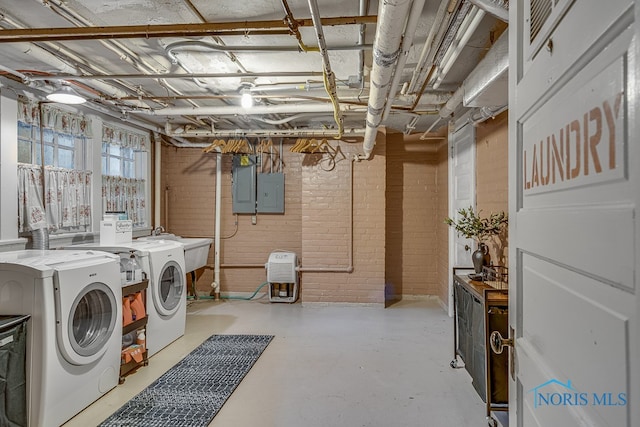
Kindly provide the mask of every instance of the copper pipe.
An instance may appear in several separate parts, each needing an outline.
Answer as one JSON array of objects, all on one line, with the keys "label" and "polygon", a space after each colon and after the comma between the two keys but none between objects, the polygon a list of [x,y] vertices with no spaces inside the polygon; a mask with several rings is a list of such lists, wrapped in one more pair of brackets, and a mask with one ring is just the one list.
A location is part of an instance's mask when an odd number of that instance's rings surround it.
[{"label": "copper pipe", "polygon": [[[258,21],[249,21],[214,23],[173,24],[120,26],[81,27],[61,28],[8,29],[0,31],[0,43],[76,40],[90,40],[134,38],[183,37],[224,35],[226,31],[243,30],[245,34],[250,35],[252,30],[269,29],[288,29],[287,25],[281,20],[262,20]],[[371,23],[376,23],[378,16],[353,16],[351,17],[343,17],[321,18],[322,26],[353,25]],[[301,19],[296,21],[298,26],[313,27],[312,19]]]}]

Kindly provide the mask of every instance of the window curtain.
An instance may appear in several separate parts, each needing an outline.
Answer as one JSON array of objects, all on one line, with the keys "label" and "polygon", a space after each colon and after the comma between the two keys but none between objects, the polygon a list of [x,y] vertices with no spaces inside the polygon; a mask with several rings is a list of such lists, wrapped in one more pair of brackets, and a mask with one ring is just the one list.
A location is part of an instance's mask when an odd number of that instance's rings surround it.
[{"label": "window curtain", "polygon": [[[49,104],[40,104],[40,108],[42,108],[43,127],[54,130],[54,131],[79,137],[92,138],[92,132],[91,119],[79,114],[66,111]],[[40,125],[39,102],[20,97],[18,100],[18,121],[37,127]]]},{"label": "window curtain", "polygon": [[135,151],[148,151],[149,143],[149,136],[147,135],[129,131],[109,124],[103,124],[102,131],[102,143],[116,144],[121,146],[124,148],[131,148]]},{"label": "window curtain", "polygon": [[[128,215],[128,219],[132,221],[133,226],[146,226],[146,196],[145,179],[135,179],[116,176],[102,175],[102,205],[105,212],[114,211],[125,211]],[[149,143],[149,135],[134,132],[105,123],[102,128],[102,139],[103,143],[119,145],[125,148],[130,148],[136,151],[144,152],[148,151]]]},{"label": "window curtain", "polygon": [[19,232],[27,232],[37,229],[48,228],[49,232],[65,231],[75,229],[87,230],[91,224],[91,194],[92,172],[50,167],[44,167],[44,177],[45,189],[43,193],[43,171],[40,166],[25,164],[18,164]]},{"label": "window curtain", "polygon": [[144,226],[146,215],[145,180],[139,179],[132,179],[114,176],[103,175],[102,180],[102,204],[105,212],[122,211],[127,212],[129,221],[130,219],[134,226]]}]

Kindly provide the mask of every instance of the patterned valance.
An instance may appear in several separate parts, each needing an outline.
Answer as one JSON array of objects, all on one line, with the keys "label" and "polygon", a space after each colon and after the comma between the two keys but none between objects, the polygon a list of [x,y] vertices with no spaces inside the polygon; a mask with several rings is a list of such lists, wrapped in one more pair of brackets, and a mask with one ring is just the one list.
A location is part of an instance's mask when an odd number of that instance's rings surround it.
[{"label": "patterned valance", "polygon": [[102,142],[108,142],[108,143],[120,145],[126,148],[131,148],[136,151],[148,151],[149,143],[149,134],[142,134],[134,132],[105,123],[102,128]]},{"label": "patterned valance", "polygon": [[54,130],[58,132],[72,135],[78,137],[92,138],[92,134],[91,119],[81,114],[74,113],[60,109],[53,105],[45,103],[41,103],[21,97],[18,100],[18,120],[31,125],[38,126],[40,121],[39,106],[42,108],[43,127]]}]

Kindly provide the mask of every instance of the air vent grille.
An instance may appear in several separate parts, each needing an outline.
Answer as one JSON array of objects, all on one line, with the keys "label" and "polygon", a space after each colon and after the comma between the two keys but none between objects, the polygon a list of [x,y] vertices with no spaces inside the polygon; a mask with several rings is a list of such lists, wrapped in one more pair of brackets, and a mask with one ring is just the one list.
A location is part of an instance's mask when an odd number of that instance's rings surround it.
[{"label": "air vent grille", "polygon": [[530,43],[533,43],[536,37],[550,16],[552,11],[552,0],[530,0]]}]

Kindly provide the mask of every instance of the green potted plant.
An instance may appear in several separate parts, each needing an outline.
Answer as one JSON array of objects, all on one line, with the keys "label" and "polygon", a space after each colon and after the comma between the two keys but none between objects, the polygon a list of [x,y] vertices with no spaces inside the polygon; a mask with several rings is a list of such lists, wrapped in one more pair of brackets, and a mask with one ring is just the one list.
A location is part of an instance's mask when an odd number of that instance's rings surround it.
[{"label": "green potted plant", "polygon": [[488,238],[500,234],[508,223],[508,217],[505,212],[491,213],[489,217],[481,218],[480,211],[476,212],[471,206],[468,208],[462,208],[457,211],[458,215],[458,219],[446,218],[445,223],[454,228],[457,233],[467,238],[475,240],[479,247],[471,254],[475,272],[479,274],[482,270],[484,259],[488,252],[488,248],[484,241]]}]

